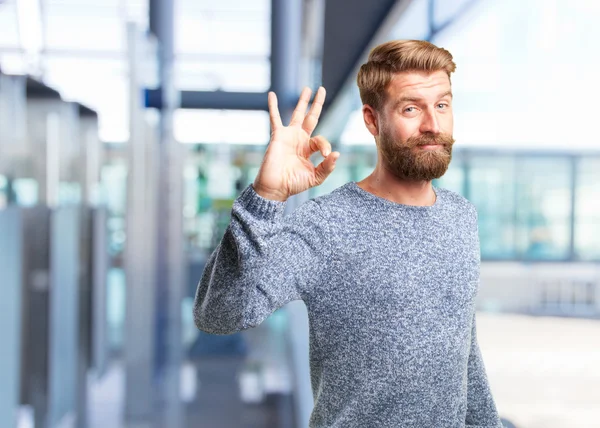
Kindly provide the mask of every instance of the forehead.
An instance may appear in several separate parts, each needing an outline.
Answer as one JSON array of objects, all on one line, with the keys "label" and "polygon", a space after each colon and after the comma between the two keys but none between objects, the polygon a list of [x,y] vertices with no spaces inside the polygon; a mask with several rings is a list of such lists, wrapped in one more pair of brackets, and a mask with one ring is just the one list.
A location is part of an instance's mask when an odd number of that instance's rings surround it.
[{"label": "forehead", "polygon": [[445,71],[441,70],[440,71],[428,72],[413,71],[397,73],[391,81],[386,90],[388,96],[393,99],[399,96],[413,96],[420,97],[435,96],[451,89],[451,83],[448,75]]}]

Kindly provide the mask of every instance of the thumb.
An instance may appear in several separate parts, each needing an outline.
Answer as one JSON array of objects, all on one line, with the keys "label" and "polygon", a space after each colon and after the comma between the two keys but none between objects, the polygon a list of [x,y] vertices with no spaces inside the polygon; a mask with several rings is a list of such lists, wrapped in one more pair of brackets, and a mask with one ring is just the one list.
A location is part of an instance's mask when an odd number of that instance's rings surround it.
[{"label": "thumb", "polygon": [[335,167],[335,164],[340,155],[340,152],[331,152],[315,169],[315,186],[322,184],[325,180],[333,171]]}]

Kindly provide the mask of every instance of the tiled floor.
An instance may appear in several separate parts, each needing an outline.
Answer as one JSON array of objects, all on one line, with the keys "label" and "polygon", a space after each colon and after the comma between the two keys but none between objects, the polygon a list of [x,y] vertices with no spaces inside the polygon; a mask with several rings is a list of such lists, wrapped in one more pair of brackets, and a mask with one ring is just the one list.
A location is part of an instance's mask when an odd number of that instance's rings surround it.
[{"label": "tiled floor", "polygon": [[267,397],[263,404],[245,404],[240,398],[237,376],[240,372],[242,361],[237,358],[218,357],[220,358],[204,358],[197,361],[197,370],[199,386],[195,401],[187,407],[187,421],[189,427],[200,428],[293,428],[292,421],[292,401],[290,396],[284,395],[272,395]]},{"label": "tiled floor", "polygon": [[477,317],[478,338],[492,390],[500,413],[514,423],[517,428],[600,428],[600,320],[593,320],[505,315],[496,315],[479,313]]},{"label": "tiled floor", "polygon": [[[243,362],[243,357],[220,357],[206,357],[196,360],[197,389],[193,400],[185,405],[185,426],[191,428],[292,428],[293,408],[291,396],[278,394],[267,395],[264,401],[258,404],[246,404],[241,401],[237,377]],[[168,422],[163,425],[156,423],[129,425],[123,423],[124,375],[123,368],[118,362],[111,366],[106,376],[89,391],[89,412],[90,428],[170,428]]]},{"label": "tiled floor", "polygon": [[[600,428],[600,328],[600,320],[567,319],[479,313],[477,317],[478,338],[491,386],[500,414],[515,424],[516,428]],[[261,405],[244,404],[241,400],[237,377],[242,363],[242,357],[205,356],[195,361],[198,388],[194,400],[186,406],[187,428],[289,428],[293,419],[291,397],[279,395],[271,396]],[[93,405],[90,410],[91,428],[124,428],[120,421],[123,377],[122,369],[116,364],[103,381],[103,386],[89,393]]]}]

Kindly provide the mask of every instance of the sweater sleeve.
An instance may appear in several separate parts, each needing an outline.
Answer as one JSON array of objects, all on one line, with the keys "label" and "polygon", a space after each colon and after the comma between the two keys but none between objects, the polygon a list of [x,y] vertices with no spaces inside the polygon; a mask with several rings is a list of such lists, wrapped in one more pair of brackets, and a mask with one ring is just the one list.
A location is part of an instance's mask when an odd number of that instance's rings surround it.
[{"label": "sweater sleeve", "polygon": [[212,334],[229,334],[259,325],[274,311],[290,301],[303,299],[313,286],[320,281],[327,268],[330,252],[328,227],[319,204],[312,200],[305,203],[289,215],[284,217],[285,203],[266,199],[257,194],[250,184],[233,203],[231,221],[219,245],[208,259],[196,292],[193,311],[196,325],[199,329]]},{"label": "sweater sleeve", "polygon": [[[471,346],[468,360],[467,399],[466,428],[502,428],[503,426],[500,420],[490,388],[484,364],[477,339],[476,318],[475,310],[472,317],[471,338]],[[475,235],[477,251],[480,255],[479,229],[478,226],[478,214],[475,206],[470,203],[471,210],[472,210],[470,218],[473,224]]]},{"label": "sweater sleeve", "polygon": [[466,428],[503,428],[492,395],[486,373],[484,364],[478,344],[476,333],[476,318],[474,313],[472,322],[471,347],[468,362],[467,401]]}]

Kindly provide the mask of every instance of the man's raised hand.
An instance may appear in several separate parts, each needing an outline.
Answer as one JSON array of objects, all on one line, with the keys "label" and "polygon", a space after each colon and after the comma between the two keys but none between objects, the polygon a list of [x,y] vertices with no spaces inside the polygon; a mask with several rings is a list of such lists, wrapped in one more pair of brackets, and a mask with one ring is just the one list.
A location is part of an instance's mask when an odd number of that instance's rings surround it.
[{"label": "man's raised hand", "polygon": [[[311,90],[305,87],[302,91],[297,105],[288,126],[284,126],[278,109],[277,98],[274,92],[268,92],[268,102],[272,132],[270,142],[261,166],[253,185],[256,192],[262,197],[273,200],[285,201],[291,196],[302,192],[310,188],[321,184],[335,168],[335,163],[339,156],[340,152],[331,152],[331,144],[322,136],[310,137],[317,125],[325,98],[325,88],[319,87],[309,112],[306,114],[311,95]],[[310,156],[318,150],[325,159],[319,165],[315,167],[310,160]]]}]

